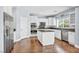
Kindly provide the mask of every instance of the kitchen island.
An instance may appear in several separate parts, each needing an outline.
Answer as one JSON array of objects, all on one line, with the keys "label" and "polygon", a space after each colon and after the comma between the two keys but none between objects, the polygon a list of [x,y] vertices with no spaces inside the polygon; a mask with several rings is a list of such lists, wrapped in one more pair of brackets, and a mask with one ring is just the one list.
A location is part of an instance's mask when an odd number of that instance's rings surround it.
[{"label": "kitchen island", "polygon": [[38,39],[43,46],[48,45],[53,45],[55,40],[54,39],[54,31],[50,29],[38,29],[37,33],[38,37]]},{"label": "kitchen island", "polygon": [[[46,27],[46,28],[39,28],[37,30],[38,31],[38,38],[39,40],[43,45],[50,45],[47,43],[46,44],[43,44],[43,40],[46,40],[46,42],[50,41],[50,39],[48,40],[48,36],[50,38],[50,35],[52,37],[53,41],[52,42],[54,43],[54,40],[55,40],[54,37],[56,38],[70,43],[70,44],[74,44],[74,40],[75,40],[75,28],[71,28],[71,27],[59,28],[59,27]],[[51,44],[51,41],[50,44]],[[47,33],[48,33],[48,34]],[[49,33],[50,33],[50,34]],[[48,35],[49,34],[49,35]]]}]

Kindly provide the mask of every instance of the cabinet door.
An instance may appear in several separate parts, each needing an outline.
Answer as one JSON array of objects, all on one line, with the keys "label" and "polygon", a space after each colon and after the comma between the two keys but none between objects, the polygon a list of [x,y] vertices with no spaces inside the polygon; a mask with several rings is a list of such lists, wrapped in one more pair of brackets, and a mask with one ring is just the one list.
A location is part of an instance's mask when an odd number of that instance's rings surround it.
[{"label": "cabinet door", "polygon": [[52,32],[44,32],[43,34],[43,38],[42,42],[43,40],[43,45],[49,45],[54,44],[54,33]]},{"label": "cabinet door", "polygon": [[59,39],[61,39],[61,30],[54,30],[55,32],[55,37]]},{"label": "cabinet door", "polygon": [[62,30],[62,32],[61,37],[62,35],[61,39],[65,41],[68,41],[68,31],[66,30]]},{"label": "cabinet door", "polygon": [[42,44],[42,32],[38,31],[37,33],[38,39]]},{"label": "cabinet door", "polygon": [[75,32],[68,32],[69,36],[68,35],[68,40],[70,44],[75,44]]}]

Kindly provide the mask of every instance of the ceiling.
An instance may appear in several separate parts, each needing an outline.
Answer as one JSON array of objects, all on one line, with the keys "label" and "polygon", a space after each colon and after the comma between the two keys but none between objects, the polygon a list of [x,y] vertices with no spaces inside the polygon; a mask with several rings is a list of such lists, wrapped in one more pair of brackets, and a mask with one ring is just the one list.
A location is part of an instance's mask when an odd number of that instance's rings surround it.
[{"label": "ceiling", "polygon": [[[26,12],[28,12],[33,15],[41,16],[45,16],[54,15],[59,13],[63,11],[72,7],[73,6],[21,6],[20,9],[24,15],[24,12],[26,16]],[[17,8],[17,7],[16,6],[16,8]]]},{"label": "ceiling", "polygon": [[46,6],[42,7],[38,6],[40,7],[36,6],[38,7],[26,7],[26,10],[27,8],[30,12],[30,13],[38,15],[46,16],[50,15],[54,15],[63,11],[71,7],[69,6]]}]

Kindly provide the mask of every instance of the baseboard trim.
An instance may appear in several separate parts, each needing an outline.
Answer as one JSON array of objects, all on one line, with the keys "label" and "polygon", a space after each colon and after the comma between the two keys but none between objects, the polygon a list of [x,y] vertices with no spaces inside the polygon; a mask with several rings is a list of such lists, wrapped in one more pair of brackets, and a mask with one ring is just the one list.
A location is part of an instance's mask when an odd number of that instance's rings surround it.
[{"label": "baseboard trim", "polygon": [[15,43],[19,41],[23,39],[16,39],[18,40],[14,40],[14,44]]},{"label": "baseboard trim", "polygon": [[14,44],[15,43],[23,39],[29,38],[31,36],[27,36],[16,40],[14,40]]},{"label": "baseboard trim", "polygon": [[60,40],[62,40],[56,37],[54,38]]},{"label": "baseboard trim", "polygon": [[38,40],[37,40],[40,45],[43,46],[41,42]]}]

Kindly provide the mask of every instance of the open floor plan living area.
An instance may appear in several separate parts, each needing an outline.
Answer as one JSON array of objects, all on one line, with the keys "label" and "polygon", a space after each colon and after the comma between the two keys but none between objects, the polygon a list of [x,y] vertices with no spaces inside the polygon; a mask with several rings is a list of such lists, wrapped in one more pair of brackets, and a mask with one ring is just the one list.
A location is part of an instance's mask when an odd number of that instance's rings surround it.
[{"label": "open floor plan living area", "polygon": [[79,53],[79,6],[0,6],[0,53]]}]

